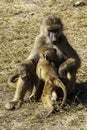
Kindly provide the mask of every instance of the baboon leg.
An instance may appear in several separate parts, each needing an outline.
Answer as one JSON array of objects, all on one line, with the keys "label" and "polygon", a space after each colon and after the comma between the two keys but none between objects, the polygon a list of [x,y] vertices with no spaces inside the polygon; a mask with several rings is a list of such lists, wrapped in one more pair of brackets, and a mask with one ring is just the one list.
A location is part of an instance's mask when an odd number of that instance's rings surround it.
[{"label": "baboon leg", "polygon": [[63,79],[63,83],[64,83],[66,87],[67,95],[70,95],[73,91],[74,93],[75,88],[76,78],[76,72],[70,72],[72,73],[68,72],[67,74],[67,78],[65,79]]},{"label": "baboon leg", "polygon": [[13,100],[8,102],[5,106],[5,108],[9,110],[17,108],[19,108],[22,102],[26,92],[28,89],[29,85],[29,81],[27,80],[22,80],[20,76],[17,83],[17,85],[15,93]]},{"label": "baboon leg", "polygon": [[28,83],[28,80],[23,80],[22,81],[21,76],[18,81],[15,94],[13,100],[13,101],[17,100],[15,101],[22,100],[23,100],[25,93],[28,89],[28,85],[27,87]]},{"label": "baboon leg", "polygon": [[34,85],[31,95],[30,94],[29,98],[30,103],[34,97],[35,99],[36,90],[37,92],[37,87]]},{"label": "baboon leg", "polygon": [[40,99],[43,92],[44,85],[44,81],[40,80],[37,86],[36,92],[35,95],[35,100],[38,101]]},{"label": "baboon leg", "polygon": [[[74,93],[76,81],[76,72],[72,72],[74,73],[71,73],[67,74],[67,77],[68,81],[66,87],[67,85],[67,91],[69,96],[73,91]],[[72,75],[70,77],[72,78],[69,78],[69,74]]]},{"label": "baboon leg", "polygon": [[49,116],[54,110],[53,101],[51,99],[52,94],[51,96],[52,92],[52,89],[49,83],[50,82],[46,83],[45,83],[42,95],[41,97],[42,101],[43,104],[45,109],[46,109],[48,113],[47,116]]}]

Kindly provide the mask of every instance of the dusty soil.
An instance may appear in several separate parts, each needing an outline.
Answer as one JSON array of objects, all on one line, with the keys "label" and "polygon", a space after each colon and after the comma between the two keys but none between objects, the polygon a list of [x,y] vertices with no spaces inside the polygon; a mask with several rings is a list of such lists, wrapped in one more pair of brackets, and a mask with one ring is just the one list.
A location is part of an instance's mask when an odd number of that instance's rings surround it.
[{"label": "dusty soil", "polygon": [[[58,130],[56,129],[63,130],[87,130],[87,4],[80,6],[76,6],[78,7],[73,6],[73,0],[19,0],[0,0],[0,130]],[[76,95],[74,95],[68,99],[68,100],[64,108],[64,109],[59,112],[57,112],[50,117],[45,119],[43,106],[41,100],[40,102],[24,103],[20,109],[12,111],[7,111],[4,106],[7,101],[12,99],[14,94],[15,90],[8,87],[7,82],[8,77],[12,74],[17,71],[16,65],[26,58],[29,54],[34,42],[36,36],[39,32],[39,25],[41,18],[45,15],[50,13],[54,13],[59,16],[60,16],[64,24],[64,32],[66,35],[70,43],[80,56],[82,63],[77,75],[77,82],[78,84],[76,85],[77,91]]]}]

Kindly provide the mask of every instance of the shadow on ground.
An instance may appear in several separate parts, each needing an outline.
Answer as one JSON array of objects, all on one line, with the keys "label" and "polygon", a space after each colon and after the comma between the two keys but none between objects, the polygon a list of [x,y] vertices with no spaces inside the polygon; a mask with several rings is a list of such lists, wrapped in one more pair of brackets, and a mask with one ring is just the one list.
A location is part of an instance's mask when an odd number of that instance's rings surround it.
[{"label": "shadow on ground", "polygon": [[87,82],[84,82],[80,83],[76,83],[75,90],[74,94],[73,92],[72,95],[69,96],[67,100],[67,103],[70,104],[76,105],[81,104],[85,106],[87,106]]}]

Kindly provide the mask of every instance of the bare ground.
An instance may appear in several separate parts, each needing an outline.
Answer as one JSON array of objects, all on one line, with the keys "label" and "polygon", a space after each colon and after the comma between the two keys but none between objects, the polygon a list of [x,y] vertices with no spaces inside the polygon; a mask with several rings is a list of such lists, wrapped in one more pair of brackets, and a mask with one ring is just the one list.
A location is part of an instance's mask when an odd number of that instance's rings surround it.
[{"label": "bare ground", "polygon": [[[0,130],[58,130],[56,129],[63,130],[87,130],[87,3],[83,6],[76,6],[78,7],[73,6],[73,1],[76,1],[74,0],[39,0],[0,0]],[[62,20],[64,24],[64,32],[66,35],[70,43],[76,50],[80,56],[82,63],[77,75],[76,95],[74,95],[68,99],[64,109],[59,112],[57,112],[50,117],[45,119],[43,106],[41,102],[24,103],[20,109],[13,111],[9,111],[5,110],[4,106],[7,101],[12,99],[14,94],[15,90],[8,87],[7,82],[8,77],[13,73],[17,71],[16,65],[26,58],[29,54],[34,42],[36,36],[39,32],[39,25],[41,18],[45,15],[50,13],[54,13],[62,18]]]}]

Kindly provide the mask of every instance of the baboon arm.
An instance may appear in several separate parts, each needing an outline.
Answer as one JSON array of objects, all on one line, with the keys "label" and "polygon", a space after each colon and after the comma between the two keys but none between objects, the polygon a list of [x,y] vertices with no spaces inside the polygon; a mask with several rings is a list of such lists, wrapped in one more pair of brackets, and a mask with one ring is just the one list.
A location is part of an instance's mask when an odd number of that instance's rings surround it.
[{"label": "baboon arm", "polygon": [[61,70],[67,70],[65,69],[70,70],[72,68],[74,68],[75,70],[76,64],[76,60],[74,58],[70,58],[68,59],[63,63],[61,64],[59,68],[63,69]]},{"label": "baboon arm", "polygon": [[[22,100],[23,100],[26,92],[29,88],[29,85],[31,89],[31,82],[30,84],[29,80],[23,80],[21,79],[23,78],[19,77],[16,88],[15,94],[13,100],[19,100],[17,101]],[[31,91],[31,90],[30,89],[30,91]]]},{"label": "baboon arm", "polygon": [[34,51],[32,50],[29,56],[26,60],[26,61],[30,61],[31,60],[34,64],[38,62],[39,58],[39,54],[37,53],[33,53],[37,50]]},{"label": "baboon arm", "polygon": [[75,50],[75,48],[74,50],[68,41],[65,35],[63,34],[62,34],[59,39],[59,43],[61,44],[58,44],[58,48],[64,53],[66,61],[68,58],[74,58],[76,61],[76,69],[77,69],[81,66],[81,62],[80,58]]},{"label": "baboon arm", "polygon": [[37,58],[38,56],[38,48],[36,48],[34,47],[31,51],[29,57],[28,56],[27,60],[33,60]]},{"label": "baboon arm", "polygon": [[63,83],[59,78],[58,78],[54,80],[54,85],[55,83],[56,87],[58,87],[62,89],[64,97],[63,95],[63,97],[62,104],[61,102],[60,108],[63,106],[66,100],[67,96],[66,87]]},{"label": "baboon arm", "polygon": [[73,71],[73,68],[75,72],[77,70],[76,65],[76,60],[74,58],[70,58],[68,59],[63,63],[59,66],[58,72],[61,77],[66,77],[67,73]]},{"label": "baboon arm", "polygon": [[29,60],[33,60],[34,62],[38,62],[39,58],[39,51],[42,47],[43,46],[47,43],[46,39],[47,38],[43,36],[45,35],[40,34],[36,37],[34,45],[32,49],[28,58],[26,59]]}]

